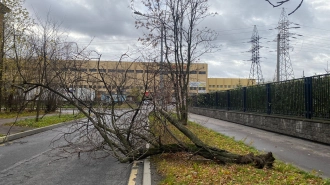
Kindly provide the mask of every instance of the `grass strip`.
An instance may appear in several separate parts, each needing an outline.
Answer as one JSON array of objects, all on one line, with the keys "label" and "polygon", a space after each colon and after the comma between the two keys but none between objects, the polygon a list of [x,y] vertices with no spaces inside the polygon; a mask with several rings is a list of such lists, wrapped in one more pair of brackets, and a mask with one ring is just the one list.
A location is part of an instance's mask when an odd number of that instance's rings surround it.
[{"label": "grass strip", "polygon": [[[63,115],[58,116],[60,115],[46,116],[44,117],[37,122],[36,123],[35,118],[31,118],[18,121],[13,125],[15,126],[26,127],[30,127],[37,128],[44,127],[60,123],[74,120],[79,119],[85,117],[83,114],[74,114],[76,115],[68,114],[61,114]],[[8,125],[10,126],[14,123],[8,123],[4,125]]]},{"label": "grass strip", "polygon": [[[289,164],[276,160],[273,169],[257,169],[251,165],[238,165],[234,164],[222,165],[217,164],[212,161],[203,159],[205,158],[185,153],[177,153],[175,154],[162,154],[151,158],[152,162],[156,165],[157,170],[160,175],[165,178],[159,183],[163,185],[182,184],[182,185],[209,184],[239,184],[252,185],[259,184],[294,185],[298,184],[305,185],[319,184],[326,185],[330,185],[330,179],[323,179],[315,172],[307,173]],[[242,141],[237,142],[232,138],[223,135],[194,123],[190,122],[188,126],[190,130],[206,143],[212,146],[227,150],[234,153],[243,154],[247,154],[251,152],[258,154],[258,150],[252,147],[247,145]],[[173,128],[170,129],[175,132],[176,136],[181,138],[183,141],[188,142],[184,136]]]},{"label": "grass strip", "polygon": [[[35,116],[36,114],[36,112],[34,111],[26,111],[22,112],[18,114],[16,113],[18,112],[0,112],[0,119],[16,118],[17,116],[20,117]],[[40,113],[43,114],[43,113],[44,112]]]}]

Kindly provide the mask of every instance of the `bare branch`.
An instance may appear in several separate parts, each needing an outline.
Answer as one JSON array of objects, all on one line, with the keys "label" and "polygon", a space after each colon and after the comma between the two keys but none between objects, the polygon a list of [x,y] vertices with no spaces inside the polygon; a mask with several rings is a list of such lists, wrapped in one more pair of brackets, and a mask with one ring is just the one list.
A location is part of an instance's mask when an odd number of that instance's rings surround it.
[{"label": "bare branch", "polygon": [[[264,0],[266,1],[271,5],[274,7],[278,7],[281,6],[286,3],[290,1],[291,0],[287,0],[279,1],[277,3],[277,5],[276,5],[271,2],[269,1],[271,0]],[[290,13],[287,15],[290,15],[297,11],[301,6],[303,2],[303,0],[301,0],[300,4]]]}]

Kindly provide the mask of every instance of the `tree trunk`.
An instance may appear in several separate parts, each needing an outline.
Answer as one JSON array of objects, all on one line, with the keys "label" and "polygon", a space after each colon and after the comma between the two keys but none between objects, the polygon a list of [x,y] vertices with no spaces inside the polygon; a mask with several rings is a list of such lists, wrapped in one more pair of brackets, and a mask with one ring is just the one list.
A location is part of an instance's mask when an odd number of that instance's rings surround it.
[{"label": "tree trunk", "polygon": [[192,144],[184,147],[182,145],[174,144],[167,145],[163,145],[159,147],[139,151],[138,154],[142,155],[126,158],[125,160],[121,160],[121,162],[133,161],[133,160],[138,158],[139,160],[155,155],[165,153],[171,153],[186,152],[190,153],[194,155],[198,155],[210,160],[214,161],[219,164],[229,164],[227,163],[236,164],[253,164],[257,168],[261,169],[265,167],[268,168],[272,168],[275,160],[271,152],[266,153],[268,154],[255,155],[252,153],[245,155],[240,155],[228,152],[228,151],[212,147],[205,145],[204,148]]},{"label": "tree trunk", "polygon": [[42,102],[41,97],[41,96],[43,92],[43,90],[41,87],[38,95],[38,99],[35,101],[37,101],[36,104],[36,116],[35,121],[38,122],[39,120],[41,108],[41,102],[42,104],[41,100]]},{"label": "tree trunk", "polygon": [[263,168],[266,166],[271,168],[275,159],[270,151],[268,154],[256,155],[256,156],[252,153],[245,155],[240,155],[228,152],[228,151],[208,146],[208,145],[203,142],[194,134],[186,127],[180,123],[166,112],[162,110],[158,111],[174,126],[182,133],[190,139],[194,144],[186,146],[176,145],[165,145],[158,148],[150,149],[143,155],[140,157],[144,157],[144,155],[148,155],[157,154],[163,152],[168,152],[172,153],[177,152],[181,152],[183,151],[188,152],[202,156],[207,159],[209,159],[221,164],[231,163],[242,164],[254,164],[258,168]]}]

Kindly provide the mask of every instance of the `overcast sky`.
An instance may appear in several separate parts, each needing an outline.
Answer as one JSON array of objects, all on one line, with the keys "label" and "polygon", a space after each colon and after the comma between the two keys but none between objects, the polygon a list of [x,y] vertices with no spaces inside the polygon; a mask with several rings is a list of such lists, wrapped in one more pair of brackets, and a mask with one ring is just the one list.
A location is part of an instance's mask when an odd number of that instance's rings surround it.
[{"label": "overcast sky", "polygon": [[[251,47],[251,44],[247,43],[251,38],[253,31],[253,26],[256,25],[258,30],[259,36],[262,37],[260,45],[264,47],[260,51],[261,61],[261,67],[265,81],[272,81],[274,76],[276,64],[276,42],[274,42],[278,31],[272,28],[278,27],[277,26],[283,6],[288,14],[299,4],[300,0],[293,0],[279,8],[274,8],[263,0],[210,0],[210,11],[218,13],[218,16],[212,17],[205,20],[205,24],[210,27],[219,32],[219,36],[215,42],[221,45],[221,50],[214,53],[206,54],[200,58],[201,62],[208,62],[209,77],[225,77],[248,78],[251,66],[251,61],[244,61],[251,59],[251,53],[247,52]],[[26,0],[25,6],[32,15],[37,14],[40,18],[45,18],[48,12],[52,18],[62,23],[62,28],[68,32],[74,41],[82,45],[86,45],[93,37],[94,39],[90,47],[102,54],[102,60],[118,60],[120,55],[128,51],[132,53],[136,51],[138,43],[137,39],[143,35],[143,31],[135,28],[135,23],[134,15],[129,7],[131,0]],[[290,39],[290,57],[296,79],[302,77],[304,72],[305,76],[309,76],[326,73],[327,65],[327,61],[330,61],[330,0],[305,0],[302,6],[293,14],[289,16],[289,21],[299,24],[301,28],[292,30],[291,32],[303,35],[297,39]],[[277,0],[271,0],[275,4]]]}]

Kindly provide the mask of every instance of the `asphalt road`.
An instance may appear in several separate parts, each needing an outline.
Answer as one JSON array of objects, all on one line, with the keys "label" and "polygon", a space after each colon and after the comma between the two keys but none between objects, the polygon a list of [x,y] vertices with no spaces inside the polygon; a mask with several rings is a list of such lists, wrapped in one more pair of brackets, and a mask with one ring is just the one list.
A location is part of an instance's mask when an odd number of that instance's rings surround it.
[{"label": "asphalt road", "polygon": [[198,123],[208,128],[215,130],[215,131],[234,138],[239,141],[240,140],[244,141],[246,144],[251,145],[257,149],[266,152],[270,151],[274,154],[275,158],[294,165],[306,171],[311,172],[311,171],[316,172],[321,176],[326,178],[330,178],[330,146],[296,138],[283,135],[237,124],[220,120],[198,115],[194,114],[189,114],[189,119]]},{"label": "asphalt road", "polygon": [[74,155],[63,152],[64,141],[52,143],[52,141],[64,132],[68,131],[69,127],[63,127],[55,129],[23,138],[7,143],[0,145],[0,184],[29,184],[33,185],[44,184],[77,184],[81,185],[98,184],[116,185],[127,184],[131,169],[131,165],[117,162],[117,160],[111,157],[98,159],[96,158],[104,155],[101,152],[91,156],[82,153],[79,159],[77,154]]}]

